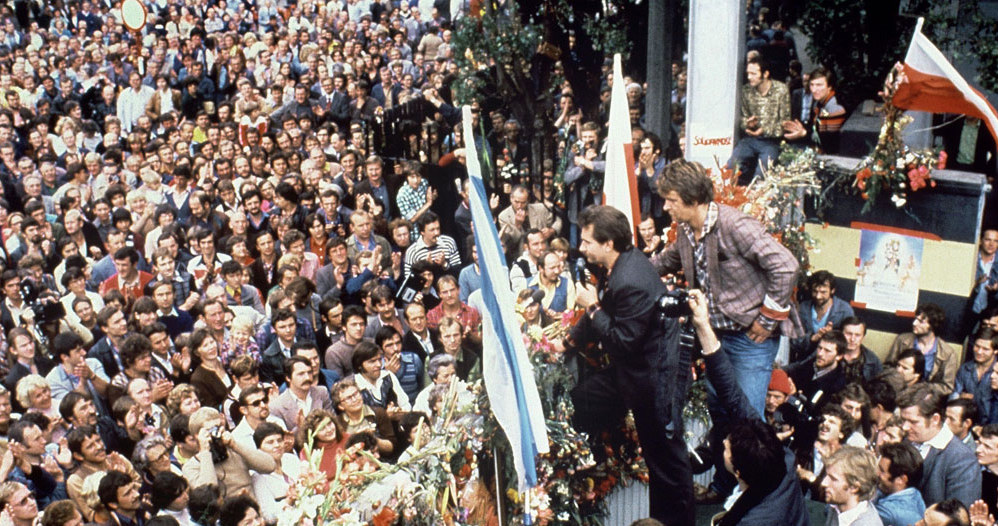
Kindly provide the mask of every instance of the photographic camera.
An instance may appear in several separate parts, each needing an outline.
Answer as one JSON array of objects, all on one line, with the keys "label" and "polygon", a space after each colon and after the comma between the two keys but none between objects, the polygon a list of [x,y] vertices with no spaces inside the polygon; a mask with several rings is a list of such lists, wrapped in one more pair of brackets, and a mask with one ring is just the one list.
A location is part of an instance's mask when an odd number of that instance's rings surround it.
[{"label": "photographic camera", "polygon": [[30,277],[24,277],[20,283],[20,291],[23,299],[31,309],[34,316],[35,323],[40,324],[44,324],[62,319],[66,315],[65,310],[61,302],[55,296],[48,294]]},{"label": "photographic camera", "polygon": [[681,288],[677,288],[670,291],[665,292],[656,302],[658,312],[661,318],[676,318],[684,316],[690,316],[692,313],[689,304],[689,294],[687,290]]},{"label": "photographic camera", "polygon": [[772,425],[778,433],[789,427],[793,428],[794,432],[787,440],[787,446],[791,448],[798,444],[806,446],[812,444],[817,437],[818,427],[821,419],[810,402],[796,397],[792,395],[772,413]]},{"label": "photographic camera", "polygon": [[225,429],[221,426],[215,426],[209,429],[210,443],[209,442],[210,451],[213,463],[216,464],[223,462],[227,459],[229,455],[228,450],[222,441],[222,434]]}]

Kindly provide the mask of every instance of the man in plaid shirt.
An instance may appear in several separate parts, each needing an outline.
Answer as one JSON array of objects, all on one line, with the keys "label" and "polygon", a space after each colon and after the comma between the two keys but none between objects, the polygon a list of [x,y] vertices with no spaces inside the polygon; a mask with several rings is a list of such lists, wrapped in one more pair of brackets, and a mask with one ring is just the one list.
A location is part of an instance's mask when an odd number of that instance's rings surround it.
[{"label": "man in plaid shirt", "polygon": [[[701,289],[708,299],[711,326],[718,333],[723,349],[734,366],[737,381],[757,414],[764,415],[765,399],[773,362],[777,353],[780,334],[793,338],[800,334],[800,324],[790,303],[799,264],[793,255],[765,230],[761,223],[731,207],[713,202],[713,182],[701,164],[679,160],[669,164],[658,181],[658,191],[665,201],[665,208],[680,226],[680,232],[675,243],[652,261],[661,275],[682,271],[689,288]],[[725,416],[711,403],[711,412],[716,424],[723,425]],[[714,483],[713,489],[722,495],[732,486],[725,488]]]}]

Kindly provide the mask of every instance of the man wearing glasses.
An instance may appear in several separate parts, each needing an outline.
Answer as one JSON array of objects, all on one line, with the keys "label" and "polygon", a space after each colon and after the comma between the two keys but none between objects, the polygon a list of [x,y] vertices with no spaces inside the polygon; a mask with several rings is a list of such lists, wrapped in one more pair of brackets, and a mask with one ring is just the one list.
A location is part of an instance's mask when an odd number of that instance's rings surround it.
[{"label": "man wearing glasses", "polygon": [[270,422],[284,428],[284,423],[278,418],[272,415],[269,406],[269,397],[267,389],[261,385],[254,385],[242,391],[239,397],[239,412],[244,416],[232,432],[233,440],[249,447],[256,448],[253,435],[257,427],[264,422]]}]

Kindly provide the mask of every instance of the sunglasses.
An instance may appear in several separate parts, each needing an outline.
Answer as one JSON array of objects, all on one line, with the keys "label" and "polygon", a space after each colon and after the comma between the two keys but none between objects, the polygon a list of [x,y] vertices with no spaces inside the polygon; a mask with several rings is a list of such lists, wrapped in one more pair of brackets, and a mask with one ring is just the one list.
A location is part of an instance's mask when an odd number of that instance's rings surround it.
[{"label": "sunglasses", "polygon": [[262,407],[266,406],[269,402],[269,397],[264,397],[255,401],[249,402],[248,400],[247,405],[249,406],[258,407]]}]

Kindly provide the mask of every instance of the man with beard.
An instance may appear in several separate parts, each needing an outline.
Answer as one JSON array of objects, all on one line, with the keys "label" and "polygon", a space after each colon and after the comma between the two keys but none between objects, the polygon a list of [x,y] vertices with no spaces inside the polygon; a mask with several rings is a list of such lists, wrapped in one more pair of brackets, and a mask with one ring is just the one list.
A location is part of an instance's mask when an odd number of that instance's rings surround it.
[{"label": "man with beard", "polygon": [[962,360],[962,354],[941,339],[939,335],[945,327],[946,317],[945,311],[937,305],[930,303],[918,305],[915,311],[915,317],[912,323],[912,332],[900,334],[895,338],[884,361],[890,363],[896,363],[901,352],[907,349],[915,349],[922,353],[925,359],[925,369],[917,372],[927,381],[935,385],[937,390],[948,393],[953,390],[958,369]]},{"label": "man with beard", "polygon": [[809,277],[808,282],[809,298],[801,302],[798,308],[805,336],[794,340],[792,351],[791,361],[801,360],[810,355],[816,343],[822,335],[833,329],[841,329],[841,323],[845,318],[854,316],[854,312],[849,303],[835,296],[836,288],[835,276],[827,271],[822,270],[816,272]]}]

